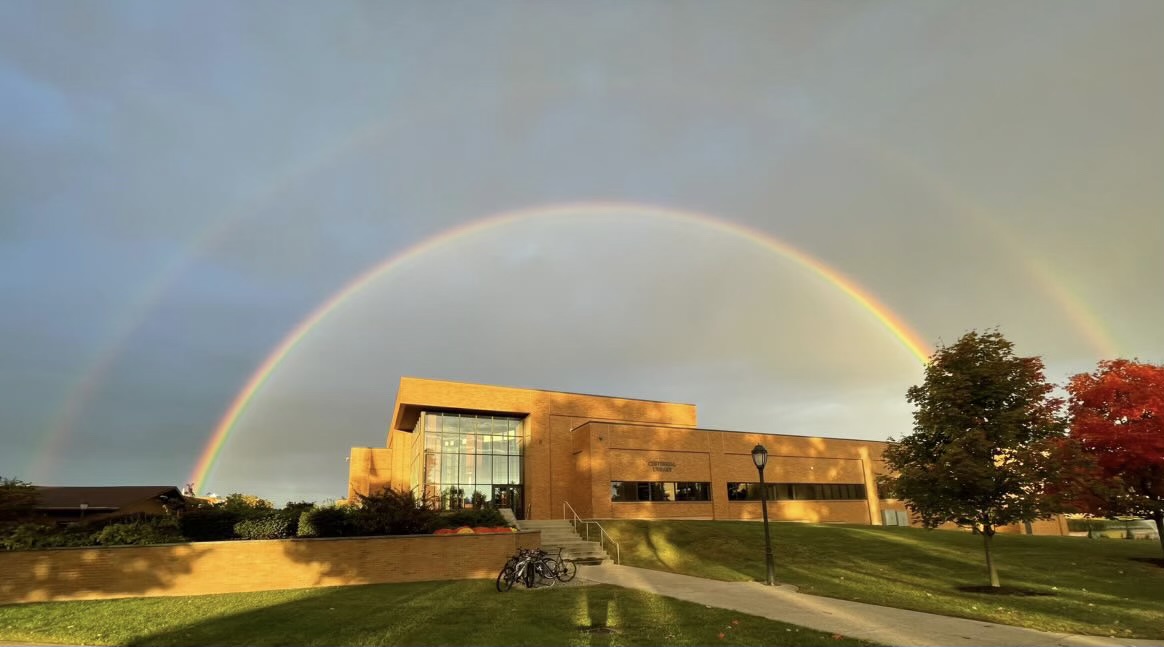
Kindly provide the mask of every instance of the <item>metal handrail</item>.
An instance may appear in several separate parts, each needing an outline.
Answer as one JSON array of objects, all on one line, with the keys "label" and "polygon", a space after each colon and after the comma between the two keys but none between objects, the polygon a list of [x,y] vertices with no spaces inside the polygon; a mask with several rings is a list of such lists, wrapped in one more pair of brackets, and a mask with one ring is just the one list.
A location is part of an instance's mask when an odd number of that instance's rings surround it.
[{"label": "metal handrail", "polygon": [[[578,532],[577,528],[579,523],[585,525],[586,531],[586,540],[590,541],[590,525],[597,526],[599,533],[599,544],[605,548],[603,541],[604,538],[615,546],[616,556],[615,560],[616,564],[620,564],[620,545],[609,534],[602,526],[599,522],[592,520],[586,520],[581,518],[567,501],[563,501],[563,519],[570,520],[575,531]],[[572,517],[567,517],[567,509]]]}]

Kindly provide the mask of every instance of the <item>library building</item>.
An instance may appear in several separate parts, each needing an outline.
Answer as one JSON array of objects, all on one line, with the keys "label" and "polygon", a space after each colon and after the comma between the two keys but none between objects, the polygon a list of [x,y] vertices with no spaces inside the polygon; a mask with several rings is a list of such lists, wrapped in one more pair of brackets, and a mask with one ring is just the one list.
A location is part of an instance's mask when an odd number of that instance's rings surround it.
[{"label": "library building", "polygon": [[406,377],[400,382],[385,447],[351,449],[348,498],[389,488],[410,490],[436,508],[453,509],[487,505],[512,509],[519,519],[561,519],[571,510],[582,518],[758,519],[761,515],[759,474],[751,452],[759,444],[767,450],[764,477],[772,520],[889,525],[910,524],[903,504],[878,498],[876,477],[885,471],[881,458],[885,442],[699,429],[695,405],[432,380]]}]

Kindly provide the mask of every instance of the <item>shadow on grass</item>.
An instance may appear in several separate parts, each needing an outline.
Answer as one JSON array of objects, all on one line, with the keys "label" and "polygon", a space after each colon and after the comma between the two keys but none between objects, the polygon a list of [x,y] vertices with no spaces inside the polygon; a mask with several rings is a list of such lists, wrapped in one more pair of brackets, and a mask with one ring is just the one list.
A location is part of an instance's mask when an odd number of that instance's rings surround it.
[{"label": "shadow on grass", "polygon": [[1134,557],[1129,557],[1130,560],[1155,566],[1159,567],[1164,568],[1164,558],[1156,558]]},{"label": "shadow on grass", "polygon": [[[117,644],[166,646],[229,645],[279,646],[284,645],[575,645],[610,647],[614,645],[708,645],[731,636],[728,644],[749,645],[772,644],[772,636],[780,636],[779,644],[798,646],[821,645],[854,647],[868,643],[665,597],[610,586],[564,587],[497,593],[490,581],[465,581],[359,586],[278,592],[274,595],[232,594],[169,602],[164,608],[147,611],[169,625],[158,631],[125,636]],[[201,606],[201,613],[188,613],[183,620],[165,616],[192,603]]]},{"label": "shadow on grass", "polygon": [[995,587],[988,585],[975,585],[971,586],[960,586],[954,587],[956,590],[969,593],[977,593],[1001,596],[1017,596],[1022,597],[1045,596],[1054,596],[1054,593],[1014,587],[1004,586]]},{"label": "shadow on grass", "polygon": [[[125,644],[147,646],[245,645],[264,646],[299,645],[516,645],[575,644],[608,647],[625,639],[641,644],[653,644],[669,636],[656,629],[639,636],[647,620],[641,617],[644,603],[633,600],[639,594],[603,586],[562,589],[539,589],[498,594],[490,581],[463,581],[359,586],[287,591],[280,602],[218,614],[128,639]],[[248,594],[216,595],[223,607],[234,608],[234,598],[244,599]],[[659,613],[659,606],[684,603],[657,597],[650,610]],[[681,611],[664,612],[673,622],[682,618]]]}]

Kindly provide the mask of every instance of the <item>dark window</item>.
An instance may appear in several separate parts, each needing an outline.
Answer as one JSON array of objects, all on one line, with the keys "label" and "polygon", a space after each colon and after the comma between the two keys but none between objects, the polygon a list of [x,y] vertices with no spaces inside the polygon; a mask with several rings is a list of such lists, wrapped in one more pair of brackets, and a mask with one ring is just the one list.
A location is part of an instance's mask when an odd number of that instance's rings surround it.
[{"label": "dark window", "polygon": [[631,502],[637,500],[637,495],[636,484],[633,482],[611,482],[611,500],[617,502]]},{"label": "dark window", "polygon": [[611,501],[616,502],[663,502],[686,501],[710,501],[710,482],[647,482],[611,481]]},{"label": "dark window", "polygon": [[748,483],[732,482],[728,482],[727,487],[728,499],[734,501],[748,500]]},{"label": "dark window", "polygon": [[710,490],[709,483],[699,482],[679,482],[675,484],[676,491],[675,496],[675,501],[706,501],[710,500]]},{"label": "dark window", "polygon": [[[824,484],[802,483],[766,483],[768,499],[773,501],[788,500],[863,500],[867,497],[864,484]],[[761,500],[759,483],[728,482],[728,499],[736,501]]]},{"label": "dark window", "polygon": [[651,483],[647,482],[637,482],[637,501],[651,501]]}]

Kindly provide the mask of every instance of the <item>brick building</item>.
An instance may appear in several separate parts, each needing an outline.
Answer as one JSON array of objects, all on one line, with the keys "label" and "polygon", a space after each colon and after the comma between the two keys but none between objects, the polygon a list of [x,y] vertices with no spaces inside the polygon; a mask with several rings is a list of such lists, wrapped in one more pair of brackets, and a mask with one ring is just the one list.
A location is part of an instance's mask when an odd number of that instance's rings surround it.
[{"label": "brick building", "polygon": [[907,524],[902,504],[878,498],[875,478],[884,469],[880,458],[885,442],[718,431],[698,428],[695,405],[410,378],[401,379],[385,448],[351,449],[348,498],[390,487],[413,490],[417,495],[442,508],[468,507],[483,502],[513,509],[518,516],[536,519],[562,518],[566,503],[584,518],[666,518],[751,519],[760,517],[758,474],[751,457],[753,447],[762,443],[770,454],[765,472],[772,519],[873,524]]}]

